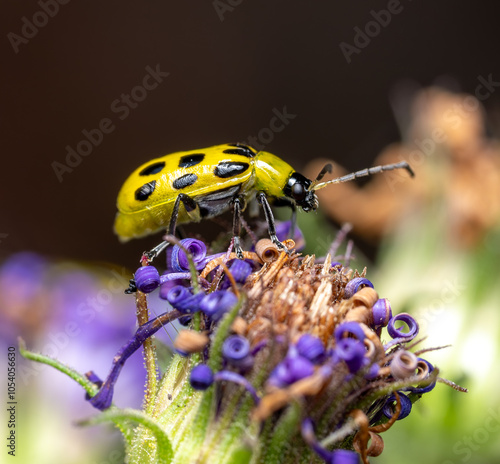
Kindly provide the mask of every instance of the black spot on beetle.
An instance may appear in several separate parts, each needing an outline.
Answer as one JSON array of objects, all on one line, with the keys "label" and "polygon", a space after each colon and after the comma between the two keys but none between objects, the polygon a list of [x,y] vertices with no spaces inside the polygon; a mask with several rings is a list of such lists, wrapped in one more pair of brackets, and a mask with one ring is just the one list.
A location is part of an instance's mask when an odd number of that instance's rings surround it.
[{"label": "black spot on beetle", "polygon": [[228,149],[224,150],[223,153],[228,154],[234,154],[248,157],[253,158],[256,154],[254,150],[250,147],[242,144],[236,143],[232,144],[228,144],[229,146],[233,146],[237,148]]},{"label": "black spot on beetle", "polygon": [[135,191],[135,199],[139,201],[144,201],[148,199],[155,189],[156,183],[156,181],[152,181],[150,182],[145,184],[139,188]]},{"label": "black spot on beetle", "polygon": [[194,184],[197,180],[198,179],[197,175],[193,173],[189,173],[189,174],[184,175],[174,180],[173,184],[172,184],[174,189],[178,190],[183,189]]},{"label": "black spot on beetle", "polygon": [[165,162],[156,162],[144,168],[139,174],[141,176],[145,176],[159,173],[165,166]]},{"label": "black spot on beetle", "polygon": [[249,168],[249,164],[241,162],[231,162],[223,161],[218,164],[214,170],[215,177],[224,178],[229,178],[235,176],[244,172]]},{"label": "black spot on beetle", "polygon": [[194,153],[196,154],[191,154],[182,156],[180,159],[179,166],[180,168],[184,168],[191,167],[198,164],[202,162],[205,157],[205,154],[199,153]]}]

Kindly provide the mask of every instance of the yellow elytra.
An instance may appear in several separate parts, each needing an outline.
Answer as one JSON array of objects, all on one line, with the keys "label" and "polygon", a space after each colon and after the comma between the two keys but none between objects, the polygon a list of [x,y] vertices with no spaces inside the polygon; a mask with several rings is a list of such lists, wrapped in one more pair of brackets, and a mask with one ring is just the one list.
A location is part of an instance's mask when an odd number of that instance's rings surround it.
[{"label": "yellow elytra", "polygon": [[283,189],[294,170],[290,165],[275,155],[240,144],[225,144],[202,149],[178,152],[154,159],[137,168],[124,183],[119,193],[117,201],[118,211],[115,222],[115,232],[122,241],[144,236],[165,228],[170,223],[175,202],[180,192],[196,202],[196,208],[180,207],[175,223],[197,222],[204,218],[216,216],[230,209],[233,200],[239,196],[248,201],[256,196],[256,192],[262,192],[272,199],[284,197]]}]

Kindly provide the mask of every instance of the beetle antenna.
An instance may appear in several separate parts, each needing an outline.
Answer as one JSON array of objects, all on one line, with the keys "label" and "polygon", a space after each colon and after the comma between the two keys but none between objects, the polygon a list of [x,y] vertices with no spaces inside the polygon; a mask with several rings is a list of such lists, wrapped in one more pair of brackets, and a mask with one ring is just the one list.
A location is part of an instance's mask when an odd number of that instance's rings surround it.
[{"label": "beetle antenna", "polygon": [[318,190],[330,184],[348,182],[358,178],[369,176],[386,171],[390,171],[398,169],[406,169],[412,178],[415,176],[414,172],[411,167],[406,161],[402,161],[402,162],[384,165],[377,166],[365,169],[349,174],[324,182],[317,184],[315,180],[310,186],[314,185],[314,189],[310,188],[310,190]]},{"label": "beetle antenna", "polygon": [[316,185],[321,181],[326,174],[327,173],[331,173],[332,171],[332,163],[327,163],[318,174],[316,178],[311,184],[308,189],[308,191],[316,190],[315,189]]}]

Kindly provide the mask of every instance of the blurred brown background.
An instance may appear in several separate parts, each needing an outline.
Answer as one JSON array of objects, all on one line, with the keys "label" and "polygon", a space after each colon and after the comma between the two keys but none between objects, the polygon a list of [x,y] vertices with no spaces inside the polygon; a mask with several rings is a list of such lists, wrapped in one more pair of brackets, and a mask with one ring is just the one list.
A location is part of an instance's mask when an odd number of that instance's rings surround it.
[{"label": "blurred brown background", "polygon": [[[400,138],[389,100],[393,86],[408,78],[425,87],[439,80],[450,88],[474,94],[480,75],[500,82],[499,39],[495,2],[482,2],[481,8],[464,1],[427,2],[404,0],[362,2],[248,1],[228,0],[197,2],[72,1],[54,6],[54,1],[2,2],[2,65],[2,137],[0,260],[14,251],[28,249],[59,257],[111,261],[132,266],[141,252],[158,242],[159,236],[120,245],[112,232],[116,196],[123,181],[139,164],[161,154],[261,136],[259,143],[294,164],[298,171],[314,157],[330,157],[350,170],[366,167],[386,145]],[[111,119],[114,129],[77,165],[57,179],[52,162],[66,164],[66,145],[75,148],[85,137],[81,131],[96,129],[103,118]],[[347,61],[340,48],[342,41],[354,46],[355,26],[365,30],[373,14],[399,3],[399,13],[391,15],[387,26],[371,26],[372,38]],[[124,119],[123,103],[112,105],[144,80],[147,65],[170,74],[155,89],[136,94],[140,100]],[[284,110],[295,116],[281,132],[266,131],[275,112]],[[493,124],[498,121],[499,89],[483,102]],[[498,136],[498,125],[487,128]],[[43,14],[42,4],[53,16]]]}]

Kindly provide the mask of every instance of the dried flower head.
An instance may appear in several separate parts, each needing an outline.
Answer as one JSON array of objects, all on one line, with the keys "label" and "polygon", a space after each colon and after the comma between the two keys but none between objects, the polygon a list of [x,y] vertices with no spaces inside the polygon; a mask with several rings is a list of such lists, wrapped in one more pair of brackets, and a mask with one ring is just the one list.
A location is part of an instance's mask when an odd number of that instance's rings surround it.
[{"label": "dried flower head", "polygon": [[[260,242],[239,261],[231,252],[208,256],[206,244],[192,239],[179,241],[169,238],[175,242],[166,271],[163,275],[147,263],[135,273],[138,312],[141,324],[134,337],[118,351],[107,379],[102,382],[93,371],[78,379],[87,390],[89,402],[104,412],[92,422],[111,420],[126,432],[129,462],[297,463],[301,462],[356,463],[359,455],[364,463],[383,452],[383,440],[380,434],[408,415],[414,402],[434,387],[438,379],[438,369],[420,356],[425,350],[413,353],[419,324],[409,315],[404,313],[393,317],[389,301],[380,297],[365,274],[345,267],[329,255],[323,259],[297,254],[292,240],[284,241],[289,251],[280,251],[266,241]],[[127,358],[143,344],[148,374],[147,390],[143,412],[116,409],[111,403],[117,377]],[[168,370],[159,381],[151,338],[163,325],[177,319],[190,327],[180,333],[175,345],[177,351]],[[147,321],[147,294],[157,290],[174,308],[153,319]],[[380,334],[386,325],[391,339],[384,344]]]}]

